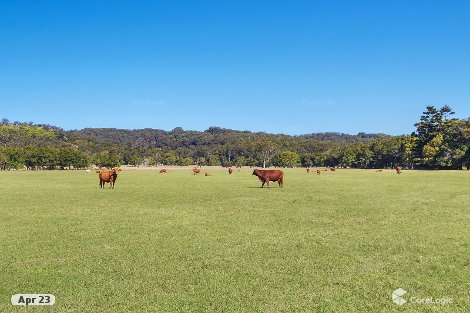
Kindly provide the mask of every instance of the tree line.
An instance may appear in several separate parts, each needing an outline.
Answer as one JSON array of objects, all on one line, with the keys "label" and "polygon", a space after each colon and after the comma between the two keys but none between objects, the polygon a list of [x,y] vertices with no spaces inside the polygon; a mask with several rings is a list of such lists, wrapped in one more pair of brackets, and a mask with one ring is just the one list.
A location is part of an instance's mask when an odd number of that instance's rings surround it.
[{"label": "tree line", "polygon": [[123,164],[152,166],[157,165],[243,166],[314,167],[373,168],[390,168],[401,166],[406,168],[439,169],[459,169],[470,166],[470,120],[461,120],[453,117],[454,113],[448,105],[440,108],[429,106],[415,125],[416,129],[412,134],[397,136],[360,133],[356,135],[333,133],[326,133],[292,136],[259,132],[239,131],[215,127],[211,127],[205,131],[186,131],[179,127],[169,131],[151,129],[129,130],[106,128],[91,128],[67,131],[55,126],[41,124],[13,122],[3,119],[0,125],[0,169],[57,169],[84,168],[93,165],[100,167],[111,167]]}]

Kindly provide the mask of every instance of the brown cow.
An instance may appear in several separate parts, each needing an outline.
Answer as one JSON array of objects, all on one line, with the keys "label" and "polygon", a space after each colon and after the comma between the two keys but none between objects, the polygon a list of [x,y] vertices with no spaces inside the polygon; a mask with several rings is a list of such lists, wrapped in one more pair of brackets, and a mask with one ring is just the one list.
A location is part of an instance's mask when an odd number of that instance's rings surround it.
[{"label": "brown cow", "polygon": [[317,175],[321,175],[321,171],[319,170],[316,171]]},{"label": "brown cow", "polygon": [[211,176],[211,174],[207,172],[205,172],[205,176]]},{"label": "brown cow", "polygon": [[167,169],[162,169],[161,168],[160,173],[168,173]]},{"label": "brown cow", "polygon": [[330,168],[330,171],[334,172],[335,170],[335,168]]},{"label": "brown cow", "polygon": [[252,174],[253,175],[257,176],[262,183],[261,189],[262,188],[263,188],[266,182],[268,189],[270,181],[277,181],[279,185],[279,187],[283,187],[283,171],[279,170],[261,170],[255,169]]},{"label": "brown cow", "polygon": [[191,170],[193,171],[193,175],[199,174],[200,173],[200,169],[199,169],[195,167]]},{"label": "brown cow", "polygon": [[310,172],[310,168],[307,168],[306,170],[308,175]]},{"label": "brown cow", "polygon": [[228,173],[231,174],[232,174],[233,170],[231,167],[229,168],[228,169]]},{"label": "brown cow", "polygon": [[113,189],[119,172],[122,171],[120,168],[114,168],[110,170],[106,170],[96,171],[99,175],[100,183],[100,188],[104,188],[105,184],[106,183],[110,183],[110,188]]},{"label": "brown cow", "polygon": [[380,169],[375,172],[384,172],[382,171],[384,170]]},{"label": "brown cow", "polygon": [[394,169],[396,169],[396,173],[399,174],[401,174],[402,170],[402,167],[398,166]]}]

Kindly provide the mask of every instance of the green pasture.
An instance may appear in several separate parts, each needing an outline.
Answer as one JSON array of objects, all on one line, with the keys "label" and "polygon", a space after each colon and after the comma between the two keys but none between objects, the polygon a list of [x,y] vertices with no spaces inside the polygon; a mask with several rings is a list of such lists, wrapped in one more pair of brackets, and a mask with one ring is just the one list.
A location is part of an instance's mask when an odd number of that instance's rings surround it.
[{"label": "green pasture", "polygon": [[[168,174],[159,174],[155,171],[122,171],[113,190],[99,189],[97,174],[76,171],[0,172],[0,312],[421,312],[470,312],[470,171],[405,171],[399,176],[392,171],[346,170],[308,174],[302,169],[285,169],[285,186],[260,189],[258,179],[247,169],[230,175],[224,170],[211,170],[212,176],[193,176],[191,170],[170,170]],[[57,297],[53,307],[12,307],[9,297],[18,293],[51,293]],[[412,297],[452,298],[453,303],[444,305],[410,303]],[[391,292],[400,287],[409,292],[403,297],[409,302],[402,306],[392,303]]]}]

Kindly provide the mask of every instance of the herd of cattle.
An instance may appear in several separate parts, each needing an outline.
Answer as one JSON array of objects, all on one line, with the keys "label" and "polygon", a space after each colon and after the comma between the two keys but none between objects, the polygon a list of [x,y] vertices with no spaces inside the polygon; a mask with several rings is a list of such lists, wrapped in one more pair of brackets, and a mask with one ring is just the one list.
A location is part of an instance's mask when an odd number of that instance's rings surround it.
[{"label": "herd of cattle", "polygon": [[[317,171],[316,169],[316,174],[319,175],[321,175],[321,172],[324,171],[326,172],[329,169],[324,169],[322,170],[318,169]],[[312,169],[308,168],[306,170],[308,175],[311,171],[311,170]],[[331,171],[333,172],[337,170],[334,168],[330,168],[329,170]]]},{"label": "herd of cattle", "polygon": [[[262,183],[261,188],[263,188],[265,184],[269,187],[270,182],[278,182],[279,187],[283,187],[284,175],[283,170],[266,170],[254,169],[252,175],[257,176],[261,183]],[[95,172],[99,174],[99,184],[100,188],[104,188],[105,184],[108,183],[110,184],[110,188],[113,189],[117,179],[118,173],[122,171],[120,168],[111,168],[113,169],[98,170]],[[333,172],[337,170],[334,168],[327,169],[317,169],[316,172],[317,175],[321,175],[321,172],[331,170],[329,171]],[[194,176],[200,174],[200,168],[195,167],[192,170]],[[398,166],[395,169],[397,174],[402,174],[402,168]],[[168,169],[160,169],[160,174],[168,173]],[[228,171],[229,175],[233,174],[233,169],[229,166]],[[204,176],[211,176],[211,173],[205,172]],[[309,167],[306,170],[308,175],[311,171]],[[91,171],[87,169],[85,173],[90,173]],[[383,172],[381,169],[376,172]]]}]

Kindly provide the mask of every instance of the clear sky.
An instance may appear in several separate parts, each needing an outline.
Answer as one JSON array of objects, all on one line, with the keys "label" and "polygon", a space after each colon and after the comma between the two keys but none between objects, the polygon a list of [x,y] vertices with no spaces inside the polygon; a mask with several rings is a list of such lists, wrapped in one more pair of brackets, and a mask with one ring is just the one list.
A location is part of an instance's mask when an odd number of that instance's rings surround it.
[{"label": "clear sky", "polygon": [[470,1],[411,1],[407,0],[357,1],[224,1],[81,1],[21,1],[0,0],[0,116],[14,120],[53,124],[68,129],[88,127],[149,128],[171,129],[180,126],[186,129],[203,130],[213,126],[245,130],[293,134],[330,131],[356,133],[361,131],[400,134],[412,131],[413,125],[427,105],[450,105],[462,119],[470,116]]}]

